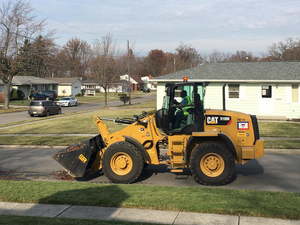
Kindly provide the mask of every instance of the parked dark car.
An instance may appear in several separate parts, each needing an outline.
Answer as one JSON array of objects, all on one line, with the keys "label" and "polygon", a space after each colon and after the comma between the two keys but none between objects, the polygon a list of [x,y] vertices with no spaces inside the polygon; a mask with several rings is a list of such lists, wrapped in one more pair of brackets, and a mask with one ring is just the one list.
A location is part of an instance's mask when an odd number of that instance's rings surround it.
[{"label": "parked dark car", "polygon": [[61,106],[57,105],[54,101],[50,100],[42,100],[38,101],[32,100],[34,101],[31,101],[30,105],[28,108],[28,114],[32,117],[36,115],[41,116],[48,116],[52,114],[61,114]]},{"label": "parked dark car", "polygon": [[57,98],[57,94],[56,91],[46,90],[47,91],[42,91],[31,93],[29,97],[32,100],[55,100]]},{"label": "parked dark car", "polygon": [[57,92],[53,90],[44,90],[46,91],[41,91],[44,93],[50,96],[50,100],[55,100],[57,97]]},{"label": "parked dark car", "polygon": [[150,93],[150,88],[146,87],[144,87],[143,92],[146,93]]}]

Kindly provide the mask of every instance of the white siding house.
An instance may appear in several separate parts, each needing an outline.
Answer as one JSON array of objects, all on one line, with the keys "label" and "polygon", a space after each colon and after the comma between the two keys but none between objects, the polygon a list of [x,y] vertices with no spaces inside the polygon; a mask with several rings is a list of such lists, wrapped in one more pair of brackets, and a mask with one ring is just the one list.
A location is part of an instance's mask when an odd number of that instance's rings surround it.
[{"label": "white siding house", "polygon": [[169,82],[182,82],[183,77],[187,75],[188,81],[210,82],[207,88],[205,99],[205,108],[218,109],[222,109],[222,87],[224,83],[226,84],[225,91],[226,109],[257,115],[259,118],[276,119],[274,118],[289,119],[300,119],[300,62],[233,62],[231,63],[217,63],[207,64],[193,68],[158,77],[152,80],[158,82],[157,95],[157,109],[161,108],[163,101],[163,97],[165,94],[165,84]]},{"label": "white siding house", "polygon": [[50,77],[52,78],[47,78],[47,79],[58,82],[57,92],[58,96],[74,96],[79,93],[81,93],[81,87],[83,84],[83,83],[80,78],[76,77],[60,78]]}]

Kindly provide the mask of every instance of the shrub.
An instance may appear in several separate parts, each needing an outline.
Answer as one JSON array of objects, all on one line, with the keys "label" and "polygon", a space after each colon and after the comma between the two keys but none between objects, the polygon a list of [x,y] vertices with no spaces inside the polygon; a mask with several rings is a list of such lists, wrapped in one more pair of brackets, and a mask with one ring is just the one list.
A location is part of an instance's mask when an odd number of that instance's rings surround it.
[{"label": "shrub", "polygon": [[10,93],[10,100],[18,100],[18,95],[17,90],[13,88],[11,92]]},{"label": "shrub", "polygon": [[23,91],[18,89],[17,91],[18,99],[19,100],[21,100],[25,98],[25,95]]}]

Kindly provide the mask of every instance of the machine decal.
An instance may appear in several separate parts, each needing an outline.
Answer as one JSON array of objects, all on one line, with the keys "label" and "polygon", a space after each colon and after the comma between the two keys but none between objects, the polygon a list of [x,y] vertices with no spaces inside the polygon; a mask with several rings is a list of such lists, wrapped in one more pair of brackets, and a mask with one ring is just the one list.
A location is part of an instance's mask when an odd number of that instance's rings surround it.
[{"label": "machine decal", "polygon": [[229,116],[220,116],[214,115],[212,116],[207,116],[206,119],[206,125],[230,125],[231,123],[231,117]]},{"label": "machine decal", "polygon": [[82,154],[80,156],[79,154],[79,159],[84,163],[88,162],[87,161],[86,157]]},{"label": "machine decal", "polygon": [[238,130],[249,130],[249,122],[238,122],[237,125]]}]

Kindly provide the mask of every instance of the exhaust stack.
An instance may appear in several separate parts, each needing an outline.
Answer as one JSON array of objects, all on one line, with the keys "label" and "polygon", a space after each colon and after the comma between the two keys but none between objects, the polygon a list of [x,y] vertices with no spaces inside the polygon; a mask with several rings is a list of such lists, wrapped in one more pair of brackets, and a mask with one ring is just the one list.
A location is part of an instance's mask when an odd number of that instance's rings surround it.
[{"label": "exhaust stack", "polygon": [[225,98],[225,90],[226,84],[223,84],[223,88],[222,86],[223,92],[223,97],[222,95],[223,99],[223,110],[226,111]]}]

